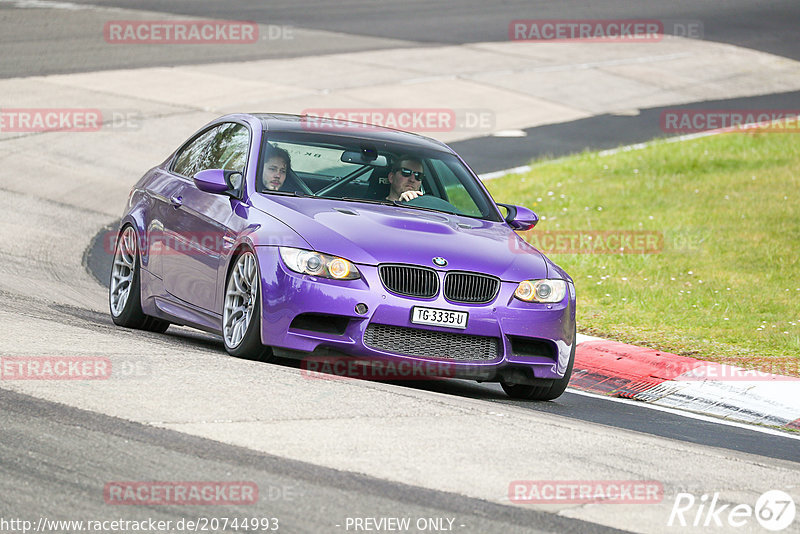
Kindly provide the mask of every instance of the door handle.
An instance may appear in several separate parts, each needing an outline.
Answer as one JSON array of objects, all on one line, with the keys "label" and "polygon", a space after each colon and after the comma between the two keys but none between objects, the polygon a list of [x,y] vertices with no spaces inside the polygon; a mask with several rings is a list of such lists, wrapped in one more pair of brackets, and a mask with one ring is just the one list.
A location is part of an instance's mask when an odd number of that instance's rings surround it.
[{"label": "door handle", "polygon": [[183,203],[182,196],[178,195],[174,195],[170,197],[170,203],[171,203],[173,207],[177,208],[181,207]]}]

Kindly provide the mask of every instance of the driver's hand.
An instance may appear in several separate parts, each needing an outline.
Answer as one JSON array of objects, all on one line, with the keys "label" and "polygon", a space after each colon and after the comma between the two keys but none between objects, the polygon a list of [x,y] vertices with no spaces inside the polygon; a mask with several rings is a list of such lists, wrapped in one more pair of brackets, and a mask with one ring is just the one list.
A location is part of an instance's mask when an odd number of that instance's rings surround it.
[{"label": "driver's hand", "polygon": [[423,195],[423,192],[419,191],[406,191],[402,193],[401,194],[398,200],[407,202],[412,200],[418,197]]}]

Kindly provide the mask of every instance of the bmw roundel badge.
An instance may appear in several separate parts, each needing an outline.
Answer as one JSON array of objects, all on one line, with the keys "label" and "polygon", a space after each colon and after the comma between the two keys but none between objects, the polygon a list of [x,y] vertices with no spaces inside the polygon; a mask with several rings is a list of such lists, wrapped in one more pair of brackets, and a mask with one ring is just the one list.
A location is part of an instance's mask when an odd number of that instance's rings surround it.
[{"label": "bmw roundel badge", "polygon": [[436,265],[442,267],[447,265],[447,260],[441,257],[433,257],[432,262]]}]

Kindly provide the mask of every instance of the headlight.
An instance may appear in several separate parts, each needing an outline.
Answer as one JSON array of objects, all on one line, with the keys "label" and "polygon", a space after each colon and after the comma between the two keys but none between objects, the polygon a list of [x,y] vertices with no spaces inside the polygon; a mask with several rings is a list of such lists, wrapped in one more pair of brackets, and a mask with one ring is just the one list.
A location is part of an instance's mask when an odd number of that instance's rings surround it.
[{"label": "headlight", "polygon": [[540,280],[525,280],[520,283],[515,291],[514,296],[519,299],[527,302],[556,303],[561,301],[566,294],[567,286],[566,281],[559,279],[542,279]]},{"label": "headlight", "polygon": [[360,273],[353,263],[345,259],[312,251],[286,247],[279,247],[281,257],[286,266],[294,272],[327,278],[343,280],[350,280],[360,278]]}]

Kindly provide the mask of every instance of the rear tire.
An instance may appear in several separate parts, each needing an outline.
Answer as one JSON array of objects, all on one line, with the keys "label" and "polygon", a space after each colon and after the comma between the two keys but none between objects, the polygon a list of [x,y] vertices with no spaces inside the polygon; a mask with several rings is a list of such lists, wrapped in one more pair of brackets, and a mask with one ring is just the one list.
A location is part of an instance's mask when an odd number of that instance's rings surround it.
[{"label": "rear tire", "polygon": [[526,400],[547,401],[556,399],[563,394],[568,385],[573,369],[577,342],[575,334],[572,348],[567,368],[562,378],[553,380],[552,384],[548,386],[534,386],[530,385],[501,383],[501,386],[508,396],[515,399]]},{"label": "rear tire", "polygon": [[255,255],[249,251],[244,251],[235,257],[226,282],[225,297],[223,313],[223,336],[225,348],[230,355],[241,358],[259,361],[267,361],[272,359],[272,352],[270,348],[263,345],[260,337],[261,317],[261,305],[260,274]]},{"label": "rear tire", "polygon": [[111,276],[109,283],[109,303],[112,319],[115,324],[122,327],[145,330],[157,333],[164,333],[169,326],[169,322],[143,314],[141,303],[140,274],[139,259],[136,233],[132,226],[128,225],[122,229],[116,244]]}]

